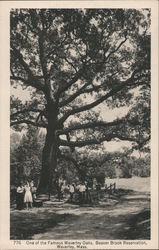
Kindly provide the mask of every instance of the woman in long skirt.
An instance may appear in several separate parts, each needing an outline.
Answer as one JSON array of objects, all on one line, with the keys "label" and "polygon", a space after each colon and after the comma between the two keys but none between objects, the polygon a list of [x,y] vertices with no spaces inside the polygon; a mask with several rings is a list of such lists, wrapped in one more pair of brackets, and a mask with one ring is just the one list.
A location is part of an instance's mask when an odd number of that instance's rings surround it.
[{"label": "woman in long skirt", "polygon": [[25,202],[27,210],[29,206],[29,203],[31,208],[32,208],[33,199],[32,198],[31,189],[28,182],[27,183],[25,187],[24,204]]},{"label": "woman in long skirt", "polygon": [[21,210],[23,208],[24,204],[24,188],[21,183],[20,183],[17,188],[16,193],[16,199],[17,209]]}]

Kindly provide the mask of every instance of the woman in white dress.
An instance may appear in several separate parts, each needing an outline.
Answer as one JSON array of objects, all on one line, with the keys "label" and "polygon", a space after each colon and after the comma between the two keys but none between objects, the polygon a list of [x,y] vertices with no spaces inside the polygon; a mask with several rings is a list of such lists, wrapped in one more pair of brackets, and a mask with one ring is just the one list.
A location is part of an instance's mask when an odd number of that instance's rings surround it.
[{"label": "woman in white dress", "polygon": [[25,188],[24,202],[26,205],[27,210],[29,205],[30,204],[31,209],[32,207],[33,199],[32,198],[31,189],[28,182],[27,181],[27,185],[26,183],[24,190]]}]

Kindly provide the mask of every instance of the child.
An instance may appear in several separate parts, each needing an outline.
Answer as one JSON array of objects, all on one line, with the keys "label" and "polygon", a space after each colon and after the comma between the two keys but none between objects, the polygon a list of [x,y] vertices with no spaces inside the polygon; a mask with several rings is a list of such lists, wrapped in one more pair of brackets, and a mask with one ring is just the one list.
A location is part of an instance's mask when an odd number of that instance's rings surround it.
[{"label": "child", "polygon": [[25,192],[24,199],[24,203],[26,203],[26,207],[28,210],[28,208],[29,203],[31,208],[32,208],[33,198],[32,200],[32,195],[30,190],[31,190],[28,181],[25,186]]}]

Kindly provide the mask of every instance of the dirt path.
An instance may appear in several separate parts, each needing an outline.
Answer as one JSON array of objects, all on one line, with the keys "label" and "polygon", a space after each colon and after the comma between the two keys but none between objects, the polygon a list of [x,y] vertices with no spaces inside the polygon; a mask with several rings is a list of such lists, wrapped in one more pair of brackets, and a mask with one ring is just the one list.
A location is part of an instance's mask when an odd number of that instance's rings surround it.
[{"label": "dirt path", "polygon": [[[109,239],[150,239],[150,202],[148,194],[134,192],[130,194],[122,196],[120,199],[105,199],[97,206],[90,207],[86,206],[81,207],[77,205],[73,205],[66,203],[55,203],[51,205],[46,203],[44,208],[34,208],[29,211],[11,211],[11,218],[12,236],[17,235],[18,239],[18,231],[25,228],[26,236],[22,235],[22,238],[26,237],[34,240],[61,239]],[[32,231],[28,237],[26,227],[32,227]],[[23,223],[18,221],[18,215],[19,219],[23,216]],[[15,233],[16,225],[19,229]]]},{"label": "dirt path", "polygon": [[[127,237],[134,238],[134,232],[139,238],[140,228],[146,224],[146,228],[149,221],[149,206],[147,200],[147,196],[143,195],[125,196],[122,202],[118,203],[115,201],[108,202],[101,202],[100,206],[91,208],[92,207],[82,207],[72,208],[66,204],[61,209],[57,208],[56,214],[62,214],[66,213],[75,216],[72,218],[70,218],[61,223],[56,227],[43,234],[38,234],[33,237],[33,239],[83,239],[93,239],[91,238],[100,239],[121,239],[121,237],[126,239]],[[132,235],[132,229],[134,231]]]}]

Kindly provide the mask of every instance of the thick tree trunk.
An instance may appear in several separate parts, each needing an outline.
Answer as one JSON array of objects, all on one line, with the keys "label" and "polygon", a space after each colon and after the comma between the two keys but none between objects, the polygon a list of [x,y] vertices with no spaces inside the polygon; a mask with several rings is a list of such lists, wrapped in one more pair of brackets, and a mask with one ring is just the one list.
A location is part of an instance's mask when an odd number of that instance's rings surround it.
[{"label": "thick tree trunk", "polygon": [[48,124],[46,137],[42,155],[42,166],[40,178],[40,182],[38,188],[38,193],[46,193],[46,192],[50,194],[52,190],[52,184],[53,176],[55,173],[55,171],[57,163],[57,146],[56,129],[56,125],[55,127],[56,121],[56,109],[54,108],[55,109],[51,108],[49,113]]},{"label": "thick tree trunk", "polygon": [[56,153],[56,147],[57,147],[55,139],[52,140],[51,137],[50,139],[47,132],[45,144],[42,155],[42,167],[41,171],[39,187],[38,188],[38,192],[42,193],[43,192],[50,192],[52,179],[53,178],[53,174],[56,167],[56,162],[57,158]]}]

